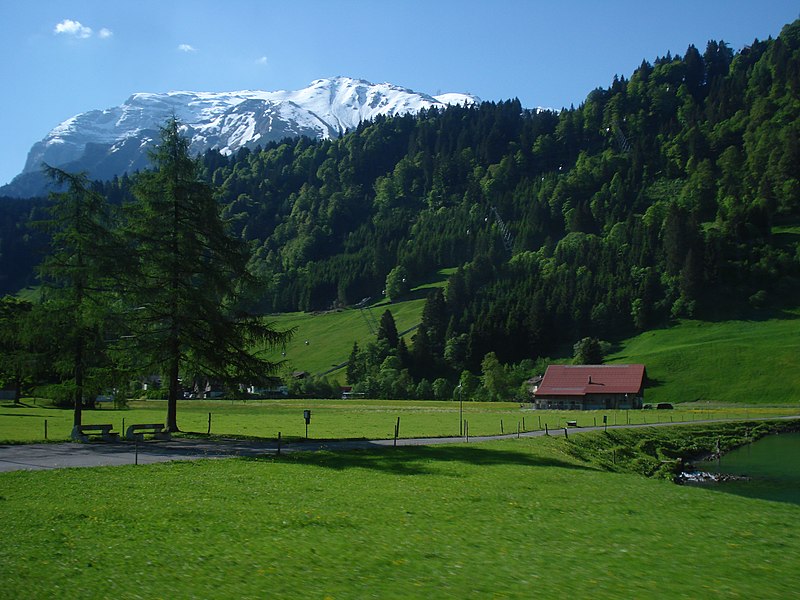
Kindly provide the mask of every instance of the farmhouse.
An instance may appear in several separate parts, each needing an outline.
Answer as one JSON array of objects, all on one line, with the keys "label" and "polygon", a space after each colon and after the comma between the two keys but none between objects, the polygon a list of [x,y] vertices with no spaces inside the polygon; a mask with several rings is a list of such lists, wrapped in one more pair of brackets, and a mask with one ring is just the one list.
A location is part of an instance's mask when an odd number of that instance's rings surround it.
[{"label": "farmhouse", "polygon": [[635,409],[642,408],[643,402],[644,384],[646,376],[645,366],[640,364],[630,365],[550,365],[534,394],[535,408],[542,409],[598,410],[605,409]]}]

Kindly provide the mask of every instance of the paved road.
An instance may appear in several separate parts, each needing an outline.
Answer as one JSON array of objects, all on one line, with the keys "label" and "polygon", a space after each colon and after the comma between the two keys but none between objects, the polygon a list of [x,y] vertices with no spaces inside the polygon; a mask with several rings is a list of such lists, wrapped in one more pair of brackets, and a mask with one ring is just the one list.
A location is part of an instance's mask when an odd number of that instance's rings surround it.
[{"label": "paved road", "polygon": [[[107,443],[101,442],[0,445],[0,472],[22,470],[45,470],[58,468],[108,466],[132,464],[147,464],[180,460],[215,459],[237,456],[255,457],[277,453],[277,443],[273,441],[261,441],[226,439],[209,440],[180,438],[169,441],[147,441],[142,443],[126,442]],[[281,452],[317,451],[321,450],[342,451],[361,449],[378,449],[395,446],[394,440],[342,440],[298,442],[281,445]],[[396,446],[412,446],[463,443],[468,440],[462,437],[440,438],[409,438],[396,440]],[[536,437],[545,435],[545,431],[531,431],[518,434],[470,437],[468,441],[479,442],[520,437]],[[712,420],[669,423],[610,426],[609,429],[669,426],[673,425],[723,422],[728,420]],[[568,429],[568,435],[604,429],[600,426]],[[564,435],[564,429],[550,430],[550,435]],[[780,419],[799,419],[797,415]]]}]

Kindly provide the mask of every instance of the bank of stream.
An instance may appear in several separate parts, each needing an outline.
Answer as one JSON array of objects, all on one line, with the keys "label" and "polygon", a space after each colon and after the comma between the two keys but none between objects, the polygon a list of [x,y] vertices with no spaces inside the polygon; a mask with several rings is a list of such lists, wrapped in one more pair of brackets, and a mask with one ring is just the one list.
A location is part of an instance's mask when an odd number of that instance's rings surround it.
[{"label": "bank of stream", "polygon": [[[574,435],[564,442],[566,451],[573,456],[605,470],[636,473],[650,477],[666,478],[681,484],[714,485],[719,490],[766,498],[764,491],[776,487],[755,466],[755,462],[773,465],[767,469],[774,469],[783,443],[800,445],[800,420],[783,421],[736,422],[639,429],[617,429],[585,435]],[[763,451],[757,441],[767,436],[785,439],[776,450],[771,444]],[[743,465],[736,453],[736,449],[753,459]],[[796,480],[788,479],[789,487],[796,486],[795,494],[800,497],[800,489]],[[792,493],[777,499],[792,502]],[[749,485],[755,477],[760,485]],[[773,434],[793,434],[778,437]]]}]

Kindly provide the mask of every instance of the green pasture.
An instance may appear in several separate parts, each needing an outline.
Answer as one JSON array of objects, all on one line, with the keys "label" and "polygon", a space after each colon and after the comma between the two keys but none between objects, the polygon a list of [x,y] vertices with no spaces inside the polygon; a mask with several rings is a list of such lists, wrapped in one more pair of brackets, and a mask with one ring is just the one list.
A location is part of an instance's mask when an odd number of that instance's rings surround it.
[{"label": "green pasture", "polygon": [[624,342],[620,351],[609,357],[608,362],[645,364],[653,385],[646,390],[646,402],[694,402],[758,404],[798,404],[800,396],[800,311],[785,311],[778,317],[764,320],[711,322],[687,320],[669,328],[649,331]]},{"label": "green pasture", "polygon": [[[316,374],[324,373],[348,360],[354,341],[362,347],[375,339],[366,320],[373,319],[375,330],[383,312],[388,309],[392,312],[398,331],[402,333],[418,325],[427,295],[434,288],[444,286],[448,277],[455,269],[442,269],[434,280],[413,288],[405,299],[393,302],[380,298],[363,311],[353,308],[341,309],[311,313],[285,313],[268,317],[277,330],[296,329],[293,338],[284,349],[278,349],[267,354],[270,360],[286,360],[286,371],[298,370]],[[341,370],[331,375],[343,382],[345,372]]]},{"label": "green pasture", "polygon": [[[443,437],[459,435],[459,402],[350,400],[314,400],[212,401],[184,400],[178,402],[178,423],[183,432],[208,433],[208,418],[211,413],[211,434],[223,436],[245,436],[275,439],[279,431],[287,441],[305,436],[304,408],[313,411],[308,433],[312,439],[387,439],[393,437],[396,421],[400,418],[400,437]],[[742,406],[708,407],[698,405],[670,410],[606,411],[557,411],[531,410],[528,404],[463,402],[463,419],[468,422],[470,436],[492,435],[522,431],[563,428],[567,421],[575,420],[580,427],[602,425],[604,415],[608,424],[676,422],[710,419],[743,419],[797,414],[797,409],[790,407],[748,407]],[[72,427],[72,411],[40,407],[27,398],[23,407],[15,407],[9,403],[0,405],[0,442],[44,442],[44,424],[47,420],[48,441],[68,440]],[[165,422],[166,401],[149,400],[133,402],[128,409],[118,410],[107,408],[83,412],[83,424],[113,423],[116,431],[123,431],[123,424]]]},{"label": "green pasture", "polygon": [[610,473],[574,456],[571,436],[434,447],[400,448],[379,452],[317,453],[258,459],[232,459],[163,464],[0,474],[0,598],[278,598],[357,598],[792,598],[800,585],[800,533],[791,524],[800,520],[800,506],[742,497],[624,473]]}]

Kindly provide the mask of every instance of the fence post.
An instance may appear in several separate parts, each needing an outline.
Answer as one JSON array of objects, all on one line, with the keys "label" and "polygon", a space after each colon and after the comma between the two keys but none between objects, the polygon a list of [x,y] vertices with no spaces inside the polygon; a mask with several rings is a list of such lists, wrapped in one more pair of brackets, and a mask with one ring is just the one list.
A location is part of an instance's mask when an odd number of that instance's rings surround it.
[{"label": "fence post", "polygon": [[210,435],[212,422],[212,414],[210,411],[208,414],[208,429],[207,434]]},{"label": "fence post", "polygon": [[48,438],[48,421],[46,418],[44,421],[44,439],[47,440]]},{"label": "fence post", "polygon": [[280,456],[281,452],[281,433],[279,430],[277,440],[277,455]]}]

